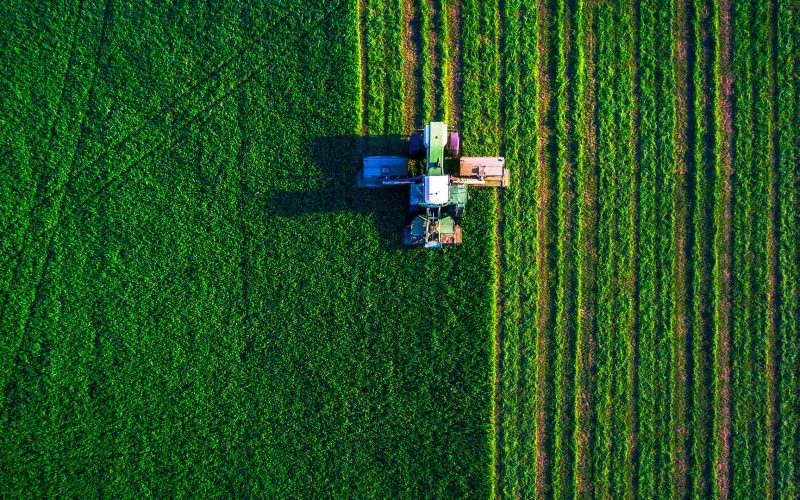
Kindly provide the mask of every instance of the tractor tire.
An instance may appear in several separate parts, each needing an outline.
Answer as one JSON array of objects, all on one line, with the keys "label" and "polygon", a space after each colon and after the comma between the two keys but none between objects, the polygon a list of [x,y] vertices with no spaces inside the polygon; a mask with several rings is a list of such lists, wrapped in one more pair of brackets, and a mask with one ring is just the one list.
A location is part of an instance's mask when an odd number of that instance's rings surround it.
[{"label": "tractor tire", "polygon": [[422,159],[425,153],[423,140],[422,133],[416,131],[411,134],[409,142],[409,159]]},{"label": "tractor tire", "polygon": [[460,138],[459,133],[454,131],[455,132],[450,132],[448,142],[446,148],[446,154],[452,158],[456,158],[460,156]]}]

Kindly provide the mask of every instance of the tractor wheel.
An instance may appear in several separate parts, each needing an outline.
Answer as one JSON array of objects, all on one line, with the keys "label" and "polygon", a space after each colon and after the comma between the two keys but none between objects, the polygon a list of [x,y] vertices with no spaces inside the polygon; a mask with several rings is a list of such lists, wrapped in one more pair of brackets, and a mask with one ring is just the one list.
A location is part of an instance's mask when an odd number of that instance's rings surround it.
[{"label": "tractor wheel", "polygon": [[411,134],[409,144],[409,158],[414,159],[420,159],[424,157],[424,145],[422,135],[420,132],[415,132]]},{"label": "tractor wheel", "polygon": [[450,132],[448,142],[446,147],[448,156],[455,158],[460,156],[460,138],[458,132]]}]

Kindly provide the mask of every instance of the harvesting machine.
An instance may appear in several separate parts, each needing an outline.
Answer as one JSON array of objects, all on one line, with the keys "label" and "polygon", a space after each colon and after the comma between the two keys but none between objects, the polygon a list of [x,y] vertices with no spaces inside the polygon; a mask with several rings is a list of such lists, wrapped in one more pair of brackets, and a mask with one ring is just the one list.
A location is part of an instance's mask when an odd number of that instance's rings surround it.
[{"label": "harvesting machine", "polygon": [[[450,129],[444,122],[431,122],[422,128],[414,130],[410,136],[408,156],[372,156],[364,158],[362,171],[357,175],[357,187],[365,188],[409,186],[409,210],[414,216],[405,230],[404,241],[406,245],[430,248],[440,248],[445,245],[457,245],[461,243],[461,228],[459,224],[469,197],[467,187],[506,187],[509,183],[509,174],[503,157],[465,157],[460,155],[460,138],[458,132]],[[456,163],[458,167],[456,175],[451,175]],[[419,172],[414,172],[416,166],[420,166]]]}]

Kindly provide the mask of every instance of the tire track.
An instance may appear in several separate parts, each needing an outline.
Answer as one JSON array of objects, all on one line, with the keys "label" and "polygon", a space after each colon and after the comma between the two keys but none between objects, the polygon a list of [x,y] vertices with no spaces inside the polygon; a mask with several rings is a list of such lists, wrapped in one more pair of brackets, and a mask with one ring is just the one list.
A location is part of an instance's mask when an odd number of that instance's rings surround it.
[{"label": "tire track", "polygon": [[[252,52],[257,45],[261,42],[260,38],[277,26],[286,25],[289,18],[297,13],[290,12],[284,16],[276,19],[261,32],[253,33],[250,40],[237,52],[220,63],[204,77],[198,79],[166,105],[145,114],[141,125],[115,139],[106,147],[95,156],[87,161],[88,165],[93,165],[103,158],[108,158],[111,154],[135,139],[148,129],[163,127],[169,129],[176,122],[168,115],[179,115],[189,113],[185,110],[176,112],[175,108],[192,104],[184,101],[192,98],[196,101],[203,102],[195,96],[199,93],[204,95],[210,91],[206,86],[211,86],[220,79],[220,75],[226,75],[230,66]],[[344,0],[338,0],[329,10],[316,20],[313,26],[319,25],[333,13],[344,5]],[[75,178],[70,178],[60,190],[55,190],[54,194],[61,190],[65,190]],[[10,223],[0,230],[3,234],[16,220]]]},{"label": "tire track", "polygon": [[[46,273],[52,259],[52,240],[57,228],[63,200],[63,190],[59,189],[68,178],[76,150],[70,142],[69,123],[65,125],[68,129],[63,138],[67,142],[59,147],[66,149],[69,163],[65,170],[60,169],[61,163],[54,161],[56,168],[52,179],[45,175],[47,183],[56,185],[53,190],[56,194],[54,202],[43,207],[39,222],[42,231],[35,236],[28,233],[24,239],[19,251],[4,263],[5,266],[14,260],[19,259],[12,276],[12,283],[17,283],[19,289],[25,290],[26,287],[20,285],[19,273],[25,253],[33,246],[41,243],[44,256],[33,254],[27,255],[29,263],[26,267],[30,269],[30,275],[32,293],[20,299],[19,310],[22,316],[8,320],[7,314],[8,302],[4,307],[3,315],[0,319],[3,323],[10,321],[8,328],[14,330],[14,336],[8,346],[8,357],[15,360],[15,364],[4,368],[0,373],[0,394],[5,398],[7,385],[16,368],[19,351],[25,331],[29,328],[30,322],[36,307],[42,296],[42,287]],[[53,122],[51,139],[56,136],[56,121],[63,113],[63,98],[68,85],[80,86],[81,78],[74,73],[68,71],[65,76],[59,108],[60,112]],[[89,87],[86,94],[72,101],[78,108],[79,114],[88,104]],[[52,140],[44,156],[48,158],[54,157]],[[34,199],[38,198],[42,182],[40,180]],[[77,26],[75,32],[81,29],[80,18]],[[70,60],[76,56],[78,50],[74,50]],[[88,80],[93,81],[95,75],[91,74]],[[41,166],[44,171],[47,161]],[[39,236],[43,237],[43,241],[39,241]],[[89,68],[90,72],[97,68]],[[99,36],[97,42],[99,47]],[[17,296],[21,295],[18,291]]]}]

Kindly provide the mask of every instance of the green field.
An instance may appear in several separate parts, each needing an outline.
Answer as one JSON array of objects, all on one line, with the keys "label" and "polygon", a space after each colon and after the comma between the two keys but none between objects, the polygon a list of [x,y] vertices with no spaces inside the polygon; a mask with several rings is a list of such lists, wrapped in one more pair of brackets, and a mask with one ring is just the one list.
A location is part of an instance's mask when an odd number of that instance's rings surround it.
[{"label": "green field", "polygon": [[[797,497],[800,493],[800,254],[800,73],[800,1],[714,0],[412,0],[156,2],[14,0],[0,4],[0,373],[0,497],[180,496],[331,497]],[[408,213],[405,190],[356,190],[355,175],[365,154],[400,153],[405,133],[434,118],[460,129],[465,155],[504,155],[513,175],[508,190],[471,190],[462,246],[429,251],[401,246]]]}]

